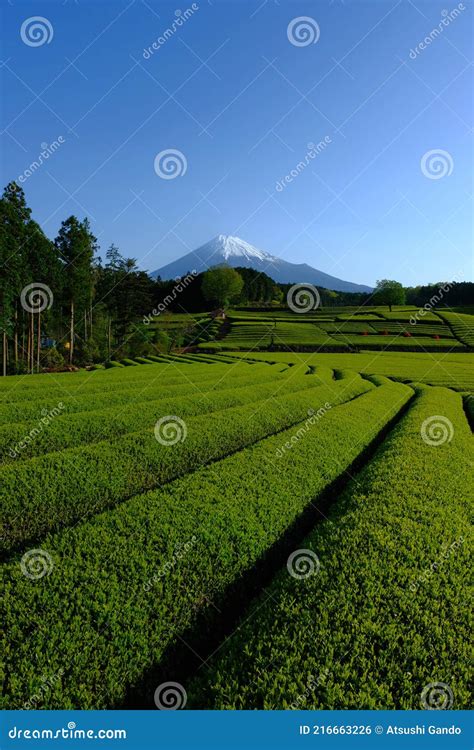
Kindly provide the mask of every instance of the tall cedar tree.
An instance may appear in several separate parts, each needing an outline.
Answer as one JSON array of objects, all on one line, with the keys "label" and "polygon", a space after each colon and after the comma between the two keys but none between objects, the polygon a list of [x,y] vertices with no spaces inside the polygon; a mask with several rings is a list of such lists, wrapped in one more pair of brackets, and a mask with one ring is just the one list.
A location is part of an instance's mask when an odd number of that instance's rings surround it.
[{"label": "tall cedar tree", "polygon": [[87,339],[88,315],[90,316],[94,281],[93,265],[97,240],[91,232],[88,219],[84,219],[81,223],[75,216],[71,216],[62,223],[55,244],[63,264],[63,283],[62,298],[69,311],[69,362],[73,362],[75,344],[78,330],[83,330],[83,339]]}]

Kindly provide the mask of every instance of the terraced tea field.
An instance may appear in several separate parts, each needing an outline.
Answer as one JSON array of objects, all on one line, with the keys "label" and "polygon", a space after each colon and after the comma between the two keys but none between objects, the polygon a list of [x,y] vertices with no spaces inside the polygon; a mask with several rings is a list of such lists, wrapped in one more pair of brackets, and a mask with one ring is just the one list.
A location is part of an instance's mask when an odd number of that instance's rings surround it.
[{"label": "terraced tea field", "polygon": [[[245,320],[233,323],[230,331],[225,337],[223,341],[224,348],[229,349],[249,348],[266,349],[273,346],[286,348],[290,347],[307,346],[315,347],[333,345],[334,343],[322,328],[310,323],[304,323],[280,321],[276,324],[270,321],[252,322]],[[341,348],[346,348],[344,342]]]},{"label": "terraced tea field", "polygon": [[[448,684],[455,709],[468,707],[468,602],[466,578],[470,499],[474,462],[471,428],[474,354],[460,353],[341,352],[249,351],[243,352],[169,354],[137,359],[133,365],[84,372],[4,378],[0,384],[0,519],[2,540],[3,708],[82,709],[161,707],[170,697],[180,708],[419,708],[422,692],[433,683]],[[327,340],[327,336],[359,336],[369,323],[375,332],[379,317],[373,319],[277,324],[282,341]],[[277,339],[271,319],[255,323],[268,342]],[[242,337],[253,323],[243,319],[235,334]]]},{"label": "terraced tea field", "polygon": [[474,316],[451,311],[420,310],[413,307],[398,307],[391,312],[384,308],[379,307],[349,308],[320,309],[302,314],[293,313],[287,309],[275,310],[270,309],[257,312],[238,310],[230,311],[226,326],[218,331],[217,340],[198,343],[200,348],[211,351],[240,350],[309,351],[344,351],[379,350],[433,352],[465,351],[474,347]]}]

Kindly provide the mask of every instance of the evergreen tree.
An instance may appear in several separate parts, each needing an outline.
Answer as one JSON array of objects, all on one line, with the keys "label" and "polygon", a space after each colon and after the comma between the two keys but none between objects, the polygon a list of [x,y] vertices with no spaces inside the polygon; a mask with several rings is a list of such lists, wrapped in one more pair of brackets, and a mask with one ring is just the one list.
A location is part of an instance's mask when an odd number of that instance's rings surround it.
[{"label": "evergreen tree", "polygon": [[98,242],[90,230],[89,220],[85,218],[81,223],[75,216],[71,216],[62,223],[55,244],[63,264],[63,300],[68,310],[69,318],[69,363],[73,362],[77,331],[81,329],[81,323],[83,320],[83,338],[87,340],[87,315],[91,308],[94,283],[94,257]]}]

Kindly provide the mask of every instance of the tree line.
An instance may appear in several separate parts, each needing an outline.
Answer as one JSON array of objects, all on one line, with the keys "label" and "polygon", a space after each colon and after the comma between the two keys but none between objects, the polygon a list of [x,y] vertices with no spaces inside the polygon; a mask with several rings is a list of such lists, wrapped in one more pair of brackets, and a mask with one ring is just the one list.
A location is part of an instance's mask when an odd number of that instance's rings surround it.
[{"label": "tree line", "polygon": [[33,220],[22,189],[14,181],[7,185],[0,200],[0,329],[2,340],[2,373],[34,373],[45,367],[55,367],[65,363],[71,366],[104,360],[133,333],[131,325],[153,301],[153,283],[146,273],[139,270],[134,259],[122,257],[114,244],[107,251],[105,265],[98,256],[98,245],[88,220],[70,216],[63,221],[54,240],[48,239],[38,223]]}]

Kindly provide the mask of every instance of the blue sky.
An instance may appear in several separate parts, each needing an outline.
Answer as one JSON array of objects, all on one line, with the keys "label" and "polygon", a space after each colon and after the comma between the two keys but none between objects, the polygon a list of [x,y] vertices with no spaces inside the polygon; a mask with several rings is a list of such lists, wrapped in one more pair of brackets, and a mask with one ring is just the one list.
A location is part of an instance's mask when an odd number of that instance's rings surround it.
[{"label": "blue sky", "polygon": [[[64,141],[22,184],[36,220],[54,238],[62,220],[72,213],[89,217],[103,253],[113,241],[126,256],[136,257],[144,269],[153,270],[198,247],[218,233],[233,234],[288,261],[310,264],[326,272],[354,282],[372,284],[379,278],[397,278],[407,285],[456,278],[472,279],[472,5],[420,0],[327,1],[202,0],[178,4],[151,0],[27,2],[4,0],[2,11],[1,171],[3,184],[24,174],[46,144]],[[172,149],[182,152],[186,163],[185,174],[164,180],[154,169],[156,154]],[[26,44],[20,32],[23,23],[35,15],[47,19],[41,45]],[[291,36],[289,24],[300,17],[309,17],[312,37]],[[192,10],[153,54],[144,54],[187,9]],[[328,138],[327,145],[314,159],[307,158],[308,144]],[[306,164],[281,191],[275,186],[301,162]],[[440,162],[425,156],[428,152],[442,150]],[[441,24],[424,49],[417,46]]]}]

